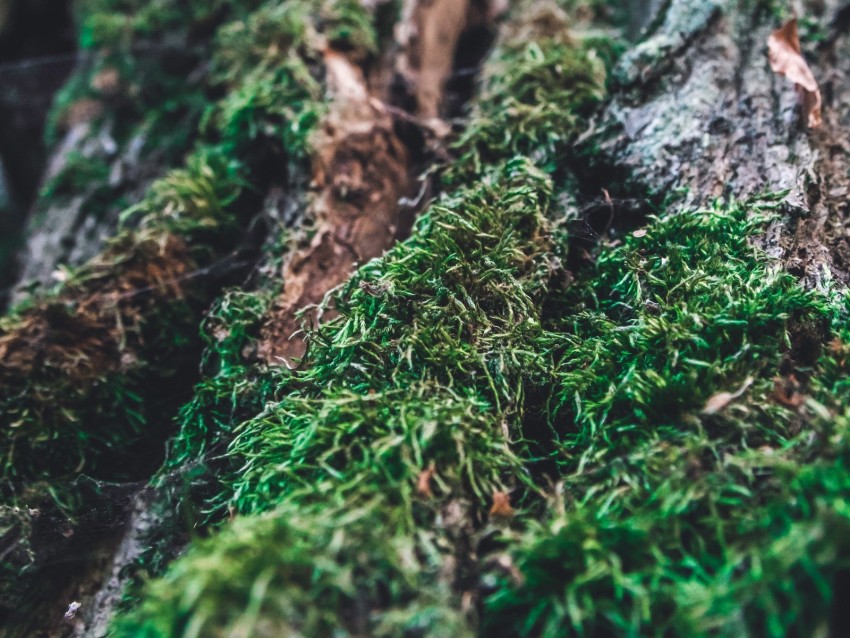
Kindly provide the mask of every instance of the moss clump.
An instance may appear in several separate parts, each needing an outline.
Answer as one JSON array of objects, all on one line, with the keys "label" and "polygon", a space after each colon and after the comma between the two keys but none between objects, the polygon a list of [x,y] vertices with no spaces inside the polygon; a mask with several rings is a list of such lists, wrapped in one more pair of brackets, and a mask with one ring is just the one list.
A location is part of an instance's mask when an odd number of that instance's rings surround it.
[{"label": "moss clump", "polygon": [[[519,465],[524,442],[517,441],[526,385],[543,385],[552,369],[540,312],[558,265],[552,257],[546,213],[553,195],[550,177],[527,158],[512,156],[516,149],[502,149],[488,156],[477,179],[441,198],[419,220],[411,238],[361,269],[332,299],[339,316],[310,333],[309,353],[301,372],[279,372],[273,399],[256,415],[236,425],[227,455],[230,464],[218,502],[248,515],[193,549],[150,589],[138,610],[119,621],[116,634],[160,636],[235,631],[321,635],[326,633],[396,635],[409,631],[428,636],[468,635],[474,631],[474,614],[464,610],[463,593],[475,588],[475,535],[488,519],[494,496],[516,488],[516,506],[529,479]],[[174,605],[168,593],[177,590],[193,592]],[[545,103],[555,98],[543,90],[527,98]],[[599,82],[587,88],[596,97],[605,78],[594,72]],[[584,82],[586,67],[576,64],[577,86]],[[594,100],[582,94],[569,96],[584,105]],[[542,44],[544,52],[561,41],[553,37]],[[588,61],[588,53],[578,48],[570,55]],[[184,428],[181,440],[195,436],[191,428]],[[475,148],[473,134],[460,147]]]},{"label": "moss clump", "polygon": [[[423,576],[418,570],[415,555],[419,547],[412,537],[392,536],[394,511],[378,500],[353,507],[340,503],[307,508],[285,504],[270,514],[237,520],[213,539],[198,543],[189,558],[176,562],[167,580],[154,582],[136,617],[119,623],[114,635],[152,638],[158,636],[275,636],[360,635],[367,630],[370,635],[391,637],[412,633],[424,636],[461,638],[472,635],[461,613],[451,605],[448,587],[423,588]],[[176,583],[193,585],[174,596]],[[377,612],[369,606],[379,600],[382,608]],[[170,605],[159,604],[168,597]]]},{"label": "moss clump", "polygon": [[455,146],[457,157],[447,170],[445,181],[450,184],[462,184],[482,173],[486,167],[518,155],[527,156],[548,173],[554,173],[570,156],[569,143],[586,127],[586,118],[603,98],[606,73],[596,45],[605,44],[602,40],[588,41],[589,46],[576,42],[567,28],[567,18],[554,4],[543,2],[520,6],[529,13],[522,21],[515,23],[501,40],[485,69],[479,96],[472,111],[469,124]]},{"label": "moss clump", "polygon": [[[637,236],[627,237],[622,247],[602,252],[593,270],[558,303],[558,310],[569,312],[565,319],[552,321],[565,336],[553,411],[566,447],[595,455],[594,444],[606,447],[614,442],[629,446],[649,432],[637,426],[654,423],[652,436],[659,436],[668,418],[674,431],[682,434],[682,419],[701,408],[719,388],[734,391],[748,376],[769,378],[777,372],[782,356],[791,346],[785,329],[790,319],[813,321],[818,307],[816,298],[803,290],[790,275],[751,246],[749,241],[764,226],[773,204],[767,201],[748,204],[733,204],[654,219]],[[764,415],[772,422],[780,416],[780,411]],[[757,383],[755,391],[763,391],[765,382]],[[616,445],[609,453],[618,454]]]},{"label": "moss clump", "polygon": [[[230,453],[247,461],[234,478],[235,504],[240,511],[260,511],[285,497],[293,486],[320,483],[325,472],[342,477],[350,471],[364,476],[357,489],[382,488],[384,471],[403,484],[446,454],[446,468],[458,466],[458,482],[470,485],[481,500],[500,487],[498,476],[513,465],[503,443],[499,418],[511,419],[520,406],[524,381],[542,373],[544,359],[526,346],[540,334],[539,299],[550,277],[542,234],[549,188],[547,178],[522,159],[492,174],[479,186],[464,190],[432,207],[421,220],[413,237],[390,252],[387,257],[361,269],[335,301],[341,317],[312,335],[310,369],[295,377],[290,395],[240,427]],[[456,400],[467,407],[468,419],[437,419],[440,404],[452,405]],[[473,415],[482,411],[500,415],[480,428],[491,436],[476,444],[477,428],[472,427]],[[381,450],[380,441],[397,437],[397,448]],[[451,431],[451,422],[463,423],[468,430]],[[286,479],[290,463],[293,472],[309,474]],[[432,443],[435,429],[447,429]],[[400,424],[384,431],[393,421]]]},{"label": "moss clump", "polygon": [[[309,592],[292,592],[293,608],[257,607],[258,621],[262,625],[304,627],[305,636],[328,629],[311,618],[333,618],[359,604],[370,611],[370,628],[403,618],[412,623],[421,611],[412,601],[415,591],[451,590],[439,577],[454,548],[446,536],[469,532],[433,521],[452,501],[481,517],[493,492],[502,489],[518,467],[502,431],[515,417],[524,378],[540,370],[540,359],[526,346],[541,329],[535,302],[549,275],[539,241],[549,181],[524,160],[516,160],[476,188],[465,190],[429,210],[412,239],[360,272],[339,297],[337,306],[342,316],[315,333],[310,372],[291,381],[286,397],[240,427],[229,451],[235,466],[246,464],[231,478],[234,505],[243,512],[257,512],[279,507],[273,519],[256,518],[243,522],[244,541],[228,533],[187,557],[167,587],[200,587],[199,596],[175,615],[155,594],[123,631],[127,636],[157,625],[160,635],[180,634],[182,621],[212,627],[202,608],[218,607],[229,622],[242,615],[241,594],[209,579],[203,567],[220,548],[235,559],[255,533],[288,535],[285,511],[318,512],[328,529],[345,529],[346,516],[363,517],[361,530],[340,540],[343,556],[363,555],[376,582],[409,584],[396,594],[381,591],[358,577],[351,585],[360,597],[322,577]],[[322,531],[305,528],[298,561],[323,561]],[[260,562],[232,561],[236,588],[257,581]],[[417,480],[433,463],[436,473],[434,491],[443,492],[437,502],[417,496]],[[303,588],[307,581],[286,584],[294,564],[280,561],[265,566],[279,587]],[[347,574],[355,564],[334,564],[335,569]],[[382,543],[368,537],[378,528],[385,535]],[[333,597],[322,593],[330,586],[341,588]],[[413,560],[417,551],[426,553],[421,561]],[[514,229],[498,237],[495,230]],[[404,571],[392,571],[401,562]]]},{"label": "moss clump", "polygon": [[491,635],[600,635],[605,634],[782,635],[812,627],[814,619],[827,617],[829,594],[824,585],[847,564],[846,514],[828,502],[847,483],[835,461],[844,457],[843,422],[827,425],[816,418],[803,435],[799,403],[777,394],[775,378],[800,367],[787,327],[823,323],[827,313],[823,297],[802,287],[748,242],[764,226],[774,203],[728,204],[656,219],[622,246],[603,251],[595,267],[560,301],[558,382],[549,405],[552,432],[551,457],[561,476],[556,508],[543,524],[532,523],[515,541],[514,557],[524,581],[520,587],[504,578],[487,602],[485,630]]},{"label": "moss clump", "polygon": [[235,222],[223,212],[240,187],[228,170],[197,155],[188,166],[156,184],[149,199],[137,209],[148,209],[136,230],[123,233],[98,258],[72,274],[55,296],[36,301],[0,323],[0,356],[4,364],[0,376],[0,408],[9,421],[0,438],[3,455],[2,474],[5,479],[26,480],[42,477],[59,478],[81,470],[115,478],[130,475],[133,470],[114,456],[132,445],[149,422],[154,428],[163,416],[156,417],[156,403],[144,401],[137,389],[154,374],[164,380],[182,370],[181,359],[165,356],[176,348],[189,348],[198,316],[197,297],[203,286],[188,284],[197,265],[207,262],[217,253],[210,248]]}]

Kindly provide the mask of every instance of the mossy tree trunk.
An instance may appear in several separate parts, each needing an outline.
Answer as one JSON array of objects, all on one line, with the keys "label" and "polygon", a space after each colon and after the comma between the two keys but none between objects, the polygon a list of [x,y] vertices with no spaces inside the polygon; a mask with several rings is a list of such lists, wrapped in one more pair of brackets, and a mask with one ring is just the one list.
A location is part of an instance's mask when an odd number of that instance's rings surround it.
[{"label": "mossy tree trunk", "polygon": [[801,36],[807,58],[825,96],[824,125],[809,131],[797,97],[788,80],[772,72],[767,55],[767,40],[790,7],[756,2],[729,3],[709,1],[696,3],[674,2],[656,21],[643,41],[625,55],[615,77],[619,87],[600,122],[602,147],[616,165],[655,194],[685,190],[685,201],[703,204],[717,197],[747,198],[758,193],[788,191],[783,200],[792,216],[763,239],[771,253],[782,257],[794,273],[816,282],[826,270],[843,282],[849,280],[845,223],[848,189],[850,111],[848,20],[850,8],[843,2],[820,2],[797,6],[804,17]]},{"label": "mossy tree trunk", "polygon": [[[850,387],[848,196],[850,183],[850,3],[831,0],[779,3],[755,0],[573,1],[310,0],[188,3],[92,0],[79,5],[84,60],[58,99],[48,127],[55,148],[29,228],[18,304],[0,324],[0,393],[3,502],[0,506],[0,635],[279,636],[841,635],[848,626],[839,602],[850,588]],[[766,41],[796,11],[803,52],[823,95],[823,127],[810,129],[793,83],[772,71]]]}]

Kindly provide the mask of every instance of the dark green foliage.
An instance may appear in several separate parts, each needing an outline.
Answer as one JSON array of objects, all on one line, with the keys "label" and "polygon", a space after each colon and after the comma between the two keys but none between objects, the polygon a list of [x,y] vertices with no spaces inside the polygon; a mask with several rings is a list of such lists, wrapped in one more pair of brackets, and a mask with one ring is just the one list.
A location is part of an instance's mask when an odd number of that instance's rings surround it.
[{"label": "dark green foliage", "polygon": [[[826,409],[811,406],[805,433],[799,415],[777,401],[773,378],[794,369],[793,348],[787,332],[788,324],[817,326],[827,313],[824,298],[806,291],[747,241],[764,225],[771,204],[750,203],[684,213],[651,221],[644,236],[628,238],[620,248],[603,250],[596,265],[563,300],[564,318],[557,321],[563,332],[557,384],[550,406],[553,458],[560,468],[559,505],[548,522],[532,525],[519,537],[515,557],[525,580],[519,588],[505,581],[488,602],[486,618],[489,635],[709,635],[785,635],[809,632],[828,619],[832,579],[850,564],[846,535],[850,521],[840,496],[848,489],[844,419],[831,423],[820,418]],[[727,391],[728,405],[710,410],[709,399]]]},{"label": "dark green foliage", "polygon": [[447,170],[445,180],[452,184],[461,184],[484,171],[485,167],[518,155],[529,157],[550,174],[563,163],[570,154],[569,144],[586,125],[586,118],[604,96],[605,68],[596,53],[595,45],[610,46],[602,38],[586,47],[574,42],[567,28],[566,18],[554,5],[543,3],[528,8],[529,14],[503,39],[486,68],[479,97],[471,115],[470,123],[456,145],[458,157]]},{"label": "dark green foliage", "polygon": [[[237,426],[227,456],[231,465],[220,500],[249,515],[193,549],[161,581],[153,584],[139,610],[120,621],[116,635],[191,635],[239,630],[260,635],[290,632],[294,635],[369,634],[395,636],[414,629],[419,636],[467,636],[475,625],[463,611],[459,591],[475,577],[468,553],[475,529],[486,521],[494,493],[528,482],[509,443],[518,436],[525,386],[545,384],[553,369],[539,312],[558,264],[551,256],[546,213],[552,194],[551,180],[527,158],[510,159],[515,150],[503,149],[491,157],[476,179],[439,200],[420,218],[410,239],[361,269],[332,300],[340,316],[311,332],[308,359],[301,372],[279,372],[273,397],[260,413]],[[577,92],[566,97],[584,106],[598,98],[599,86],[585,79],[585,66],[575,65]],[[226,379],[214,392],[233,408],[247,398],[225,394],[238,378]],[[209,423],[187,424],[176,445],[209,431]],[[587,60],[587,52],[560,50],[560,60]],[[174,605],[167,592],[193,592]],[[543,90],[527,97],[545,102],[553,97]],[[460,147],[474,148],[477,138],[472,133]],[[555,82],[546,85],[564,98]],[[199,414],[199,403],[184,414]],[[561,46],[554,38],[546,46]]]}]

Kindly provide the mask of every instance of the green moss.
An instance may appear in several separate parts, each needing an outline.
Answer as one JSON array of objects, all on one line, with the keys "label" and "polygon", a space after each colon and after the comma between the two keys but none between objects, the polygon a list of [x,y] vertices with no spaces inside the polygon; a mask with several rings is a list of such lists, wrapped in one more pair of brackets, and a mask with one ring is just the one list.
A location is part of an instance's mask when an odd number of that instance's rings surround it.
[{"label": "green moss", "polygon": [[603,98],[606,69],[596,50],[610,49],[609,41],[602,38],[587,40],[583,45],[574,42],[568,30],[566,17],[550,3],[532,3],[521,7],[530,13],[500,43],[486,67],[478,98],[472,111],[469,124],[454,147],[458,157],[447,170],[445,181],[450,184],[461,184],[484,171],[485,167],[518,155],[530,157],[545,171],[554,172],[570,155],[569,144],[584,127],[588,116]]},{"label": "green moss", "polygon": [[[197,266],[209,264],[232,247],[240,221],[239,203],[258,164],[272,153],[286,152],[297,158],[306,154],[306,140],[318,119],[305,114],[320,112],[321,90],[302,58],[305,35],[281,55],[289,62],[238,79],[212,110],[223,118],[211,118],[204,124],[204,136],[183,167],[156,181],[143,201],[122,213],[125,229],[100,257],[72,274],[55,296],[4,319],[0,338],[9,339],[10,348],[45,348],[47,363],[36,373],[17,374],[13,365],[6,370],[0,405],[15,427],[5,432],[4,475],[22,477],[45,472],[57,478],[67,468],[96,468],[82,458],[110,457],[105,463],[121,467],[117,454],[155,419],[140,408],[146,402],[136,391],[155,369],[165,378],[172,371],[161,355],[193,343],[197,318],[193,298],[203,294],[188,274]],[[70,166],[50,188],[58,194],[105,178],[106,165],[74,155]],[[55,341],[56,334],[96,328],[104,333],[82,341],[77,358],[86,365],[76,371]],[[170,25],[173,18],[142,7],[108,3],[109,7],[146,25],[148,19]],[[117,295],[118,325],[110,325],[114,312],[107,308],[112,295]],[[105,35],[96,41],[101,47],[112,41]],[[129,32],[146,34],[145,28],[134,26]],[[57,447],[57,436],[66,442],[67,450]],[[309,3],[300,6],[304,17]]]},{"label": "green moss", "polygon": [[202,334],[207,345],[202,365],[206,375],[203,381],[196,386],[192,400],[183,406],[178,417],[180,432],[171,445],[165,472],[166,476],[176,469],[197,465],[209,453],[210,449],[228,436],[234,421],[239,419],[239,415],[256,414],[272,396],[273,389],[277,386],[275,373],[249,365],[244,359],[253,349],[265,313],[270,306],[273,295],[269,292],[252,293],[234,289],[226,292],[209,313],[202,325]]},{"label": "green moss", "polygon": [[[412,591],[432,591],[445,558],[441,553],[443,529],[429,532],[426,523],[437,514],[436,505],[416,502],[417,477],[434,463],[442,490],[458,499],[467,492],[477,510],[489,506],[489,496],[519,467],[503,436],[503,420],[515,415],[524,377],[540,369],[540,359],[525,346],[541,328],[533,299],[549,278],[538,242],[549,181],[524,160],[517,160],[479,187],[463,191],[430,210],[412,239],[359,273],[337,300],[341,316],[315,334],[313,366],[306,376],[293,379],[284,399],[241,426],[228,454],[240,469],[231,480],[236,508],[251,513],[277,507],[305,512],[315,508],[329,529],[344,529],[348,513],[364,511],[361,530],[340,541],[345,556],[364,554],[376,582],[395,584],[414,580],[397,594],[381,594],[359,576],[350,586],[362,592],[361,606],[387,612],[412,599]],[[186,606],[192,618],[181,621],[162,606],[163,600],[151,598],[134,624],[128,620],[126,636],[159,624],[159,636],[182,632],[185,621],[203,630],[211,620],[202,608],[218,608],[227,619],[241,616],[240,597],[231,598],[200,565],[209,563],[209,555],[236,541],[227,534],[186,560],[199,562],[179,569],[171,577],[176,587],[197,587],[199,598]],[[264,626],[312,627],[310,617],[334,618],[357,597],[325,596],[326,578],[318,576],[315,588],[301,594],[295,611],[258,606],[256,620]],[[295,566],[279,560],[324,561],[323,531],[299,528],[301,551],[264,566],[284,578]],[[232,581],[251,588],[266,577],[255,570],[266,561],[230,564],[240,575]],[[292,517],[279,511],[270,523],[257,518],[246,530],[274,528],[261,534],[293,534],[282,523]],[[411,545],[431,558],[398,568],[398,544]],[[419,615],[417,605],[404,604],[406,624]],[[377,542],[366,535],[380,528],[391,541]],[[391,619],[375,612],[369,622],[375,628]],[[347,574],[355,564],[333,565]],[[514,231],[498,237],[495,230],[513,227]]]},{"label": "green moss", "polygon": [[[475,119],[458,148],[482,158],[479,177],[438,200],[419,220],[411,238],[361,269],[332,299],[339,316],[311,332],[308,358],[301,372],[278,371],[268,401],[254,417],[238,419],[249,400],[236,394],[236,377],[214,389],[229,413],[214,424],[188,421],[177,443],[212,437],[213,441],[231,438],[221,492],[212,503],[250,514],[194,549],[149,590],[140,608],[120,621],[117,635],[185,635],[235,631],[320,635],[324,633],[396,635],[409,631],[428,636],[469,635],[475,619],[463,613],[462,592],[474,582],[474,567],[464,553],[476,527],[486,521],[494,492],[516,489],[516,505],[530,485],[519,463],[525,444],[519,439],[525,387],[550,382],[552,365],[541,320],[541,307],[558,267],[552,256],[546,214],[552,195],[551,179],[530,160],[512,155],[532,145],[514,138],[484,158],[483,152],[495,127]],[[540,160],[550,171],[556,162],[546,153],[559,153],[580,125],[560,112],[533,113],[535,106],[566,95],[554,80],[523,97],[529,108],[504,122],[509,132],[538,141],[566,120],[570,126],[540,152]],[[566,45],[554,36],[538,48],[555,80],[574,80],[579,89],[565,96],[584,107],[597,99],[604,76],[595,68],[587,75],[588,52],[567,53]],[[517,66],[516,83],[493,83],[491,111],[494,115],[517,86],[531,84],[538,65],[533,53],[509,51]],[[167,591],[192,591],[175,606]],[[195,404],[186,414],[198,415],[210,406]],[[556,59],[570,64],[560,76]],[[198,395],[201,401],[211,385],[203,384]]]},{"label": "green moss", "polygon": [[[230,293],[209,320],[211,374],[184,411],[174,459],[179,464],[228,442],[214,506],[230,505],[237,519],[176,562],[165,577],[150,584],[141,606],[118,622],[117,636],[283,635],[589,635],[787,635],[825,630],[836,579],[846,577],[848,567],[847,363],[850,353],[846,300],[831,291],[808,291],[750,243],[779,207],[769,199],[663,214],[634,234],[602,247],[596,260],[566,292],[553,284],[565,246],[556,246],[546,214],[553,200],[552,176],[560,177],[584,113],[599,101],[604,77],[588,43],[578,48],[561,35],[562,21],[550,32],[504,40],[489,67],[481,101],[456,148],[458,162],[444,170],[444,185],[455,186],[421,217],[410,239],[364,267],[331,300],[340,315],[309,333],[310,350],[299,371],[271,371],[243,363],[266,305],[263,296]],[[494,491],[511,491],[516,514],[511,525],[487,520]],[[836,338],[828,350],[810,357],[801,348],[801,331],[817,335],[828,322]],[[804,403],[776,392],[773,380],[794,375],[810,396]],[[464,612],[464,593],[487,591],[481,619]],[[528,15],[533,30],[554,24]],[[232,337],[218,326],[235,326]]]},{"label": "green moss", "polygon": [[[841,538],[847,525],[839,508],[802,505],[821,490],[820,498],[844,485],[829,457],[807,468],[813,456],[824,454],[824,440],[800,433],[800,416],[775,400],[773,377],[787,372],[792,351],[787,325],[817,325],[825,316],[824,298],[805,290],[748,241],[765,224],[772,203],[752,203],[686,212],[653,220],[638,237],[629,237],[621,247],[603,251],[594,269],[560,301],[558,382],[549,407],[553,437],[552,456],[562,478],[558,508],[544,525],[532,524],[518,540],[514,556],[525,581],[520,587],[505,580],[487,603],[486,629],[492,635],[538,635],[667,634],[780,635],[810,627],[812,619],[826,617],[828,594],[815,584],[838,572],[850,557]],[[728,392],[728,407],[704,410],[720,392]],[[838,560],[834,565],[820,557],[826,554]]]},{"label": "green moss", "polygon": [[[139,637],[172,636],[280,636],[355,635],[396,636],[411,632],[417,635],[449,638],[472,635],[460,614],[447,603],[447,587],[436,585],[424,590],[414,555],[417,549],[412,537],[392,536],[394,511],[377,500],[354,508],[341,504],[311,508],[284,506],[267,516],[238,519],[212,541],[201,542],[185,560],[177,562],[169,580],[157,582],[138,615],[145,620],[120,622],[115,634]],[[379,614],[374,614],[365,606],[378,600],[383,604]],[[173,590],[173,583],[192,583],[189,589]],[[168,606],[157,604],[166,597],[172,600]]]}]

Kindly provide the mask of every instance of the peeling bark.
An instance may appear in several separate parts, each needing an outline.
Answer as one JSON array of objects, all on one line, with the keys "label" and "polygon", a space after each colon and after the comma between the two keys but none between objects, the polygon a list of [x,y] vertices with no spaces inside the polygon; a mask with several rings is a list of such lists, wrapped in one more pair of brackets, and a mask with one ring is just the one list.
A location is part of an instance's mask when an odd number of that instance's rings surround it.
[{"label": "peeling bark", "polygon": [[[310,309],[302,319],[296,314],[321,302],[327,292],[344,282],[357,266],[381,255],[392,245],[405,222],[398,201],[412,192],[413,184],[411,152],[400,137],[393,119],[400,113],[388,105],[387,83],[374,80],[387,77],[389,70],[379,65],[366,77],[360,67],[339,51],[328,50],[325,55],[327,82],[333,105],[316,143],[312,185],[318,191],[308,218],[315,218],[315,230],[309,245],[294,252],[288,259],[283,270],[284,291],[264,327],[258,354],[271,364],[295,365],[307,350],[299,330],[303,320],[314,324],[318,319],[317,310]],[[470,25],[490,24],[508,8],[501,0],[489,2],[413,0],[405,4],[403,16],[396,26],[396,37],[401,50],[396,70],[412,89],[416,101],[415,118],[429,127],[428,133],[440,137],[448,131],[440,119],[445,85],[452,72],[459,38]]]},{"label": "peeling bark", "polygon": [[466,27],[471,4],[470,0],[407,0],[404,7],[405,14],[398,28],[397,38],[404,52],[399,58],[398,71],[408,82],[416,99],[418,116],[426,120],[432,120],[440,117],[440,107],[443,102],[444,86],[452,71],[455,50],[461,34]]},{"label": "peeling bark", "polygon": [[[263,330],[260,355],[271,363],[285,363],[290,366],[305,353],[306,345],[301,337],[296,335],[300,324],[297,312],[320,302],[328,291],[343,282],[358,265],[382,254],[394,242],[399,222],[399,200],[408,190],[408,152],[395,132],[393,119],[380,100],[371,98],[363,72],[343,54],[330,50],[325,55],[328,87],[333,100],[331,110],[322,128],[314,160],[313,184],[319,191],[312,208],[316,231],[308,246],[295,252],[288,258],[283,271],[284,290]],[[310,311],[309,320],[316,320],[316,311]]]}]

